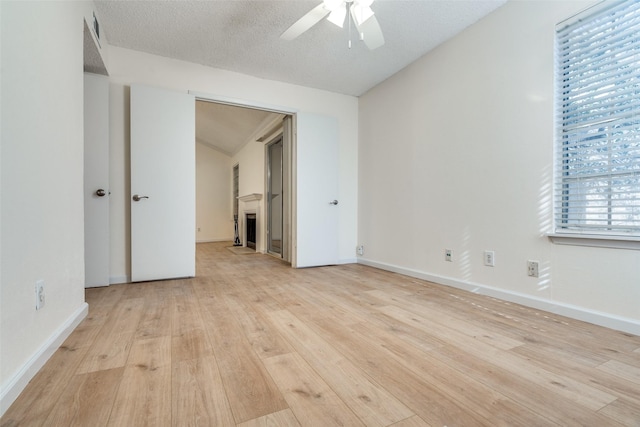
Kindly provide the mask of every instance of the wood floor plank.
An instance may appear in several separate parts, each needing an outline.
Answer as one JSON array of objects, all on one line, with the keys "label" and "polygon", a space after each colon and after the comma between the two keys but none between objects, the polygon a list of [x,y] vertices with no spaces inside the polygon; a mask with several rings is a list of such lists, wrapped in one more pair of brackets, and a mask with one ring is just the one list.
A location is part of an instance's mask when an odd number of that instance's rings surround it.
[{"label": "wood floor plank", "polygon": [[335,424],[403,427],[412,426],[640,426],[640,337],[493,298],[361,265],[354,264],[296,270],[270,255],[236,255],[227,249],[231,242],[197,244],[195,278],[118,285],[85,290],[90,312],[34,378],[0,420],[0,427],[55,425],[171,426],[330,426]]},{"label": "wood floor plank", "polygon": [[387,426],[415,414],[385,389],[371,382],[363,372],[297,318],[287,311],[279,311],[270,313],[282,332],[292,343],[296,350],[331,387],[336,393],[367,426]]},{"label": "wood floor plank", "polygon": [[[374,344],[367,338],[356,335],[345,327],[329,320],[318,327],[321,335],[326,340],[333,343],[336,348],[352,362],[356,364],[373,380],[391,393],[416,414],[430,424],[437,425],[492,425],[486,419],[467,410],[458,404],[452,401],[439,390],[399,362],[388,357],[385,351]],[[299,311],[295,313],[297,317],[304,319],[305,311]]]},{"label": "wood floor plank", "polygon": [[213,326],[207,330],[214,348],[214,352],[235,420],[239,423],[260,417],[264,415],[279,411],[288,408],[287,403],[271,378],[260,359],[254,352],[241,327],[235,319],[223,300],[219,300],[219,304],[215,308],[211,306],[202,313],[206,322]]},{"label": "wood floor plank", "polygon": [[445,346],[434,351],[433,356],[445,363],[450,364],[463,373],[490,387],[503,393],[522,405],[539,414],[541,419],[546,421],[537,424],[545,425],[549,423],[554,423],[560,426],[571,426],[580,427],[591,426],[596,427],[605,425],[609,427],[620,426],[616,421],[608,417],[600,415],[598,411],[589,411],[574,401],[560,395],[551,393],[545,388],[535,383],[529,382],[516,377],[511,372],[501,369],[498,365],[475,357],[471,354],[461,352],[459,348],[450,346]]},{"label": "wood floor plank", "polygon": [[[500,349],[507,350],[523,345],[524,341],[515,340],[503,335],[491,332],[486,328],[481,327],[476,324],[462,321],[453,316],[448,314],[445,310],[440,309],[437,304],[428,304],[429,312],[433,314],[433,318],[437,318],[439,323],[464,334],[475,340],[479,340]],[[425,305],[413,301],[412,297],[400,298],[396,298],[383,291],[375,290],[368,293],[392,305],[396,305],[412,313],[421,314],[425,313]]]},{"label": "wood floor plank", "polygon": [[[172,327],[172,335],[180,335],[182,332],[200,328],[202,324],[200,305],[194,293],[190,291],[188,295],[175,295],[173,298],[173,302],[172,306],[173,310]],[[180,292],[186,292],[183,288]]]},{"label": "wood floor plank", "polygon": [[172,320],[173,315],[172,306],[172,302],[170,298],[147,298],[145,301],[144,310],[134,336],[136,340],[166,336],[171,334]]},{"label": "wood floor plank", "polygon": [[368,337],[386,351],[387,355],[404,364],[405,368],[427,381],[434,387],[448,396],[450,400],[457,402],[461,406],[470,410],[488,420],[491,419],[493,425],[511,426],[516,425],[535,425],[544,420],[544,415],[528,409],[526,405],[519,404],[504,394],[477,379],[462,372],[433,356],[433,351],[424,352],[414,346],[408,345],[401,339],[386,333],[381,333],[367,324],[352,325],[352,330],[364,337]]},{"label": "wood floor plank", "polygon": [[248,299],[246,295],[232,295],[225,300],[229,308],[241,325],[248,340],[257,355],[262,359],[277,355],[290,353],[292,350],[291,346],[275,331],[275,329],[264,313],[253,304],[247,302]]},{"label": "wood floor plank", "polygon": [[81,347],[77,348],[65,346],[58,349],[48,361],[44,368],[39,371],[14,403],[0,419],[0,426],[14,426],[19,425],[32,426],[38,426],[43,424],[50,413],[56,405],[60,396],[60,392],[67,384],[72,376],[77,373],[78,367],[88,351],[89,347]]},{"label": "wood floor plank", "polygon": [[597,367],[597,369],[604,371],[640,385],[640,368],[623,363],[616,360],[610,360]]},{"label": "wood floor plank", "polygon": [[267,368],[284,395],[286,400],[292,411],[303,426],[365,426],[347,406],[296,352],[264,359]]},{"label": "wood floor plank", "polygon": [[73,376],[61,395],[55,408],[47,418],[43,425],[52,427],[61,426],[105,426],[109,418],[117,390],[123,374],[124,368],[113,369],[87,373]]},{"label": "wood floor plank", "polygon": [[507,369],[513,374],[548,389],[550,393],[564,396],[592,410],[596,411],[615,400],[615,396],[565,376],[557,375],[550,371],[532,364],[507,352],[502,351],[479,340],[472,341],[469,337],[440,323],[429,314],[425,312],[423,317],[394,306],[389,306],[380,310],[385,314],[409,324],[417,324],[429,329],[435,335],[448,340],[463,350],[476,355],[486,361],[499,364],[503,369]]},{"label": "wood floor plank", "polygon": [[116,397],[108,424],[110,426],[171,426],[171,341],[169,336],[135,341],[132,346],[131,350]]},{"label": "wood floor plank", "polygon": [[132,342],[140,320],[142,316],[144,304],[144,299],[140,298],[122,299],[115,308],[115,312],[105,323],[100,332],[102,338],[96,342],[96,344],[90,348],[86,356],[78,370],[78,373],[85,373],[114,368],[121,367],[125,365]]},{"label": "wood floor plank", "polygon": [[417,416],[414,416],[400,421],[396,423],[389,427],[433,427]]},{"label": "wood floor plank", "polygon": [[290,408],[285,410],[266,415],[262,417],[244,422],[237,425],[237,427],[300,427],[300,424]]},{"label": "wood floor plank", "polygon": [[210,342],[207,332],[201,328],[183,331],[179,334],[172,337],[172,360],[175,362],[192,359],[196,359],[214,355],[213,354],[213,347]]},{"label": "wood floor plank", "polygon": [[621,425],[630,426],[640,426],[640,403],[621,398],[613,402],[600,410],[599,414],[605,415],[609,418],[618,421]]},{"label": "wood floor plank", "polygon": [[125,366],[133,340],[135,331],[126,331],[122,332],[113,332],[92,346],[78,369],[78,373],[85,373],[116,368]]},{"label": "wood floor plank", "polygon": [[[512,350],[515,353],[540,366],[559,374],[568,376],[578,381],[586,382],[594,387],[621,398],[631,399],[640,404],[640,393],[638,393],[638,384],[616,374],[610,373],[605,370],[594,368],[589,364],[585,365],[576,364],[574,360],[567,355],[544,346],[536,345],[537,346],[525,345]],[[548,363],[549,360],[555,360],[553,364]]]},{"label": "wood floor plank", "polygon": [[231,426],[235,423],[218,369],[216,359],[212,356],[201,358],[183,360],[173,364],[172,375],[172,423],[173,427],[192,426]]}]

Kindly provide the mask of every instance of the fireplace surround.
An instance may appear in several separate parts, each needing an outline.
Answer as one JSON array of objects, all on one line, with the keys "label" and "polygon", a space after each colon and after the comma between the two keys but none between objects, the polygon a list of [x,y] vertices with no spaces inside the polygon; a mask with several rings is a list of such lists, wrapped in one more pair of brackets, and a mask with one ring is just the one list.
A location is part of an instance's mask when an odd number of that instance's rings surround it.
[{"label": "fireplace surround", "polygon": [[260,235],[264,225],[262,222],[261,205],[262,194],[258,193],[251,193],[246,195],[237,197],[240,202],[239,213],[240,228],[242,245],[253,249],[262,253],[264,252],[264,238]]}]

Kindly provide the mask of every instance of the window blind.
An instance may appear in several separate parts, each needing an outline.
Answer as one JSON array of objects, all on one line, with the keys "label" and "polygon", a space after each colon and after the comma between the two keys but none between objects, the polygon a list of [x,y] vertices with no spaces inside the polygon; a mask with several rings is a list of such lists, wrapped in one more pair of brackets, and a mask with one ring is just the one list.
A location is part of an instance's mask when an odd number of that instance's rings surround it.
[{"label": "window blind", "polygon": [[557,26],[556,43],[556,120],[558,131],[557,141],[554,216],[556,233],[571,233],[640,236],[640,2],[636,1],[608,2],[606,7],[588,10],[568,21]]}]

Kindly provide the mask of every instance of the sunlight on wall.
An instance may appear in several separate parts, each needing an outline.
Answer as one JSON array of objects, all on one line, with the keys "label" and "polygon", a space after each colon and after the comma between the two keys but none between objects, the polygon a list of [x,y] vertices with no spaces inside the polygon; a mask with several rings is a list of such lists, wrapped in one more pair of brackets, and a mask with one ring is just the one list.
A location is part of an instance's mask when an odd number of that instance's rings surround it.
[{"label": "sunlight on wall", "polygon": [[[547,234],[552,231],[553,223],[553,165],[547,165],[542,168],[540,175],[540,185],[538,193],[538,207],[537,212],[539,227],[539,236],[546,239]],[[541,259],[539,262],[539,274],[537,286],[536,288],[537,292],[552,291],[551,268],[551,261]]]},{"label": "sunlight on wall", "polygon": [[458,258],[457,262],[459,266],[460,273],[461,279],[467,282],[472,280],[471,253],[470,249],[471,245],[471,233],[470,228],[467,224],[464,229],[462,237],[460,256]]}]

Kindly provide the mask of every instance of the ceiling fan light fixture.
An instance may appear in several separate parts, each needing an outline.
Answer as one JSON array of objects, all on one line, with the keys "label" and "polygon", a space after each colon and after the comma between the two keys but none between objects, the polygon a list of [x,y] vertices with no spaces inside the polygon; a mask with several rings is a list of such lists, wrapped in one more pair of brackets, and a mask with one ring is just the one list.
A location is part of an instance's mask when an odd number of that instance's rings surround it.
[{"label": "ceiling fan light fixture", "polygon": [[332,12],[339,8],[344,7],[345,7],[345,0],[323,0],[323,5],[325,9],[330,11]]},{"label": "ceiling fan light fixture", "polygon": [[336,8],[332,10],[327,19],[327,20],[341,28],[343,28],[347,12],[346,10],[346,6],[343,2],[341,5]]},{"label": "ceiling fan light fixture", "polygon": [[351,48],[351,32],[352,24],[355,24],[359,39],[363,41],[369,50],[373,50],[378,48],[384,44],[384,37],[382,31],[373,11],[370,7],[374,0],[321,0],[323,1],[295,22],[286,30],[281,34],[280,38],[284,40],[293,40],[305,32],[325,18],[342,29],[347,20],[349,29],[349,38],[348,43]]},{"label": "ceiling fan light fixture", "polygon": [[357,2],[351,7],[352,15],[358,26],[362,25],[365,22],[374,15],[373,10],[368,6],[362,4],[362,2]]}]

